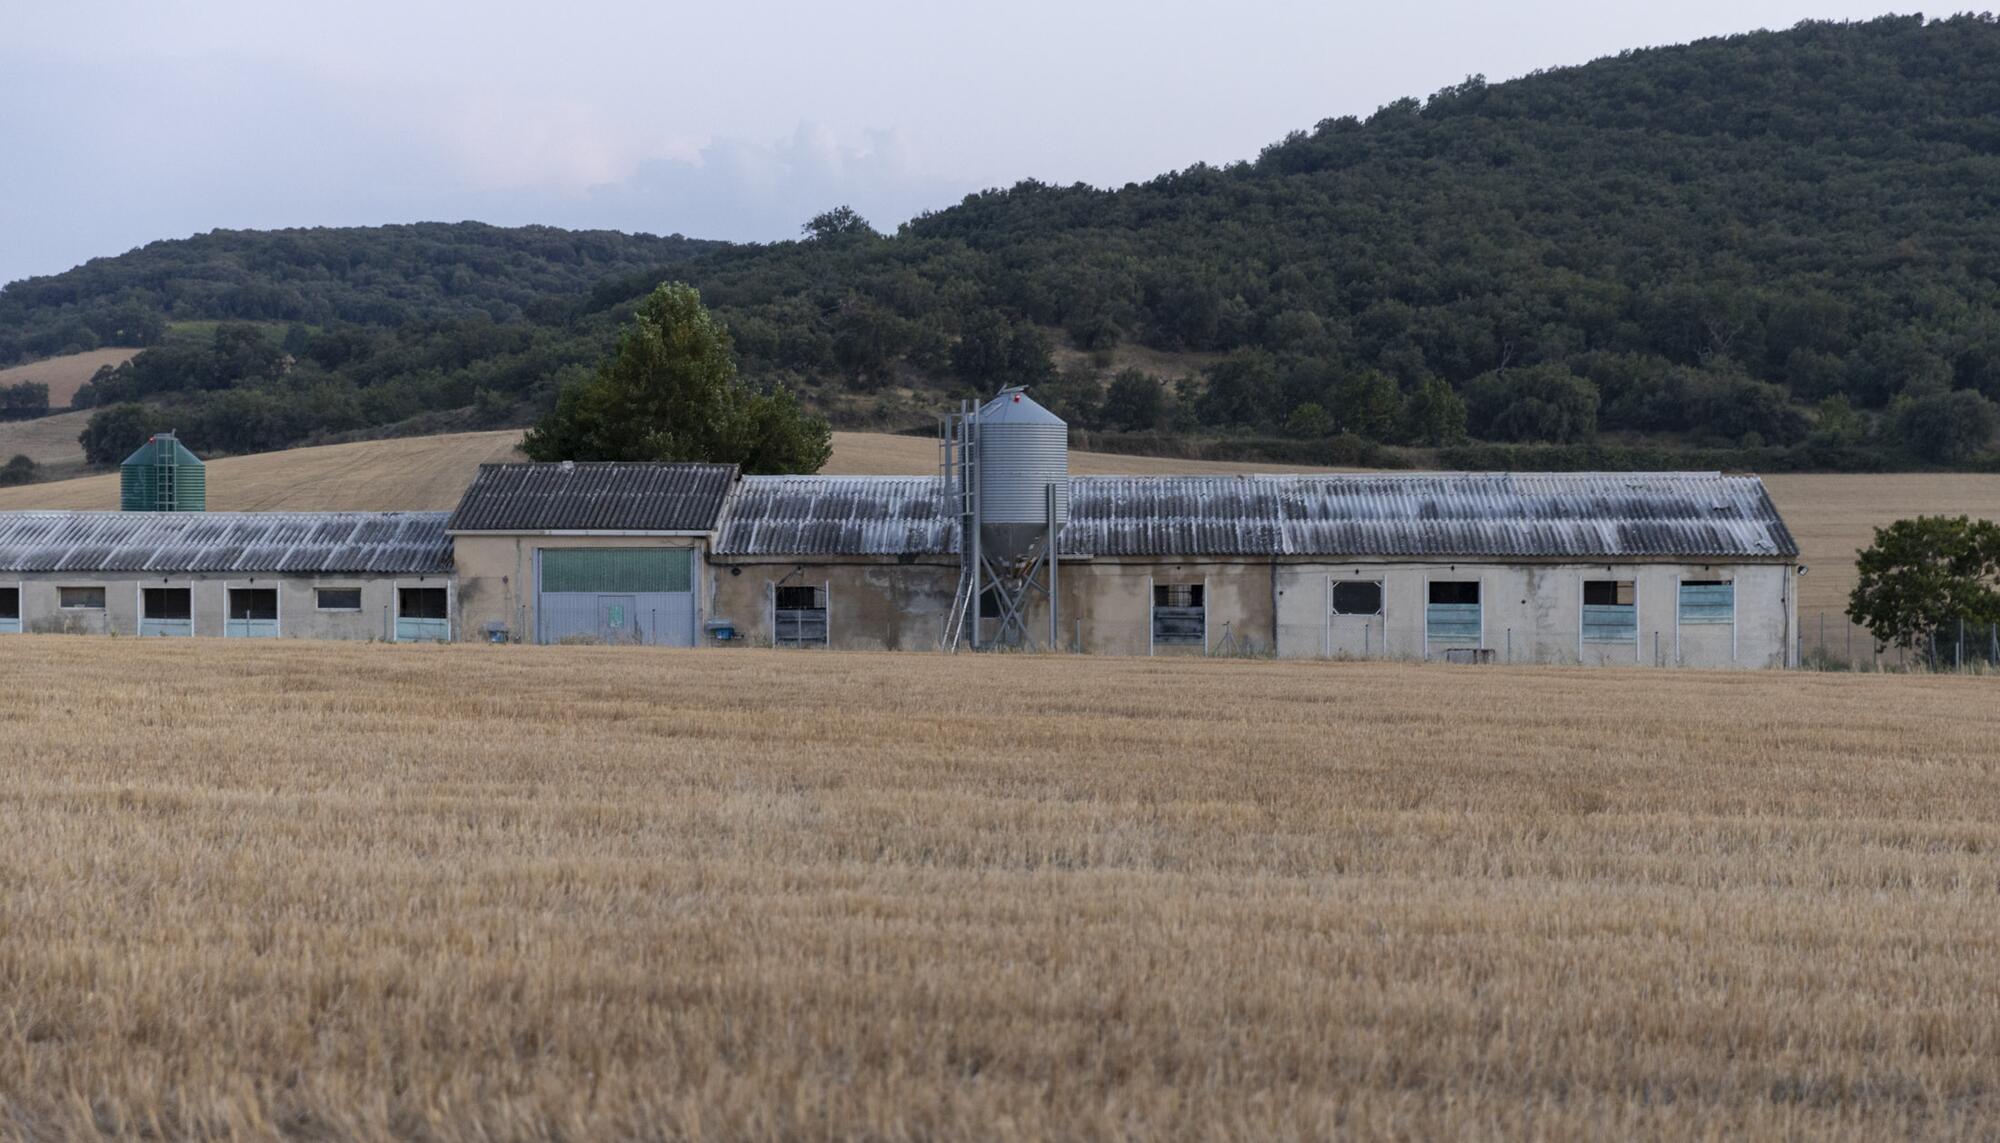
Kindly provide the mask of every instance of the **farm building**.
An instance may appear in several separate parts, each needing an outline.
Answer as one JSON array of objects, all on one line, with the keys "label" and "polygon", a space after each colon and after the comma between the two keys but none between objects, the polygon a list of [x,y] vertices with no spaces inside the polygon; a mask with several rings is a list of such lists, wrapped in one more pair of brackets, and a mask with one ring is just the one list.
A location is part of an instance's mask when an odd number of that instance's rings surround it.
[{"label": "farm building", "polygon": [[0,516],[0,629],[700,646],[746,645],[886,649],[1025,647],[1112,654],[1215,654],[1737,667],[1788,666],[1796,640],[1796,545],[1757,477],[1713,473],[1419,474],[1187,477],[1069,477],[1066,426],[1016,389],[947,419],[939,476],[748,476],[719,464],[584,463],[484,465],[453,513],[30,513]]},{"label": "farm building", "polygon": [[[1489,658],[1526,662],[1782,667],[1793,634],[1795,546],[1756,478],[1701,474],[1426,474],[1385,475],[1069,478],[1069,518],[1060,532],[1056,645],[1062,649],[1121,654],[1243,653],[1301,657]],[[748,477],[725,510],[713,553],[713,611],[750,642],[888,649],[936,646],[945,631],[959,575],[956,526],[940,478]],[[1024,620],[1032,644],[1049,646],[1047,602],[1032,600]],[[996,625],[990,595],[984,625]]]},{"label": "farm building", "polygon": [[483,465],[448,521],[457,566],[461,628],[466,638],[538,643],[582,640],[691,647],[700,640],[702,565],[722,509],[738,478],[736,466],[702,464],[577,463]]},{"label": "farm building", "polygon": [[452,553],[443,513],[257,513],[44,511],[0,514],[0,632],[64,632],[152,636],[283,637],[442,641],[452,637]]}]

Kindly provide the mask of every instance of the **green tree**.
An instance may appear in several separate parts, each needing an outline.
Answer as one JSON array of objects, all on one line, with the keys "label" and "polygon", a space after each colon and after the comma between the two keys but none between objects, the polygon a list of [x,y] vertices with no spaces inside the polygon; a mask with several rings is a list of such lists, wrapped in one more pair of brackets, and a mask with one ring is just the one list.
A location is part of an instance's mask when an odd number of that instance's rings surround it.
[{"label": "green tree", "polygon": [[847,205],[842,205],[816,215],[802,226],[802,230],[809,240],[823,242],[846,238],[867,237],[880,237],[864,217]]},{"label": "green tree", "polygon": [[757,392],[738,379],[727,330],[701,303],[699,292],[684,283],[672,283],[655,288],[622,332],[615,353],[602,362],[593,376],[563,385],[554,411],[528,432],[523,449],[534,460],[702,461],[738,464],[751,473],[816,472],[831,453],[830,430],[824,418],[804,411],[788,391]]},{"label": "green tree", "polygon": [[16,454],[0,467],[0,486],[11,486],[32,483],[38,478],[38,466],[32,458],[24,454]]},{"label": "green tree", "polygon": [[1875,541],[1857,559],[1858,581],[1850,596],[1848,616],[1868,629],[1879,644],[1931,651],[1934,637],[1960,620],[1980,624],[2000,622],[2000,524],[1961,516],[1905,519],[1875,530]]},{"label": "green tree", "polygon": [[1365,369],[1351,373],[1336,384],[1334,392],[1334,415],[1341,428],[1374,441],[1388,441],[1397,437],[1404,415],[1403,404],[1399,388],[1395,380],[1379,370]]},{"label": "green tree", "polygon": [[143,406],[128,403],[106,407],[92,414],[78,439],[90,464],[102,466],[117,464],[143,445],[152,434],[166,427],[157,413]]},{"label": "green tree", "polygon": [[1466,436],[1467,411],[1464,401],[1441,378],[1430,376],[1421,381],[1406,403],[1404,437],[1412,443],[1431,445],[1447,445],[1462,442]]},{"label": "green tree", "polygon": [[0,387],[0,412],[15,413],[38,413],[49,409],[49,390],[46,384],[38,382],[23,382]]},{"label": "green tree", "polygon": [[1569,443],[1589,440],[1595,435],[1599,400],[1597,386],[1561,365],[1545,364],[1521,368],[1496,371],[1474,379],[1466,388],[1467,405],[1475,434],[1488,439]]},{"label": "green tree", "polygon": [[1101,407],[1100,417],[1106,428],[1127,431],[1147,431],[1158,429],[1166,417],[1168,402],[1167,390],[1160,380],[1137,369],[1126,369],[1115,375],[1107,388]]},{"label": "green tree", "polygon": [[1891,406],[1889,419],[1898,437],[1911,452],[1924,459],[1943,464],[1957,463],[1971,458],[1991,446],[2000,417],[1991,401],[1975,391],[1959,390],[1912,398],[1900,398]]},{"label": "green tree", "polygon": [[1295,407],[1287,418],[1285,429],[1287,435],[1307,439],[1322,438],[1333,435],[1336,427],[1333,417],[1319,403],[1307,402]]}]

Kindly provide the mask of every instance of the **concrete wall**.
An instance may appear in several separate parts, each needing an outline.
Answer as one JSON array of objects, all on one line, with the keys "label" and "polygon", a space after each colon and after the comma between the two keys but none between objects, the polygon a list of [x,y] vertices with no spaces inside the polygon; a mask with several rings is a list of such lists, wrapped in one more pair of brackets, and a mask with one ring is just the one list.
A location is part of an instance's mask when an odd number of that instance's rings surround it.
[{"label": "concrete wall", "polygon": [[[329,639],[394,639],[397,587],[450,587],[450,577],[280,576],[251,576],[36,573],[17,577],[0,573],[0,586],[20,586],[22,630],[26,632],[139,635],[141,589],[152,587],[189,589],[194,636],[219,638],[225,634],[227,591],[229,587],[278,589],[278,632],[281,637]],[[318,611],[316,588],[360,588],[363,600],[359,611]],[[61,587],[104,587],[105,607],[101,610],[63,609],[59,604]]]},{"label": "concrete wall", "polygon": [[[1448,648],[1483,645],[1497,660],[1529,663],[1730,667],[1783,667],[1795,632],[1792,574],[1788,564],[1702,565],[1341,564],[1256,561],[1170,563],[1130,560],[1065,561],[1059,572],[1061,647],[1092,653],[1135,655],[1200,655],[1204,647],[1155,645],[1151,640],[1152,588],[1156,585],[1201,583],[1205,588],[1208,654],[1417,659],[1441,657]],[[745,644],[769,645],[769,589],[777,581],[830,586],[830,645],[850,649],[926,649],[935,645],[956,587],[957,568],[950,564],[903,565],[877,561],[839,564],[712,565],[710,613],[735,623]],[[1595,578],[1633,582],[1639,638],[1609,643],[1581,642],[1583,584]],[[1482,639],[1426,641],[1428,583],[1431,579],[1476,580],[1481,584]],[[1700,626],[1676,624],[1680,580],[1734,580],[1736,623]],[[1328,606],[1334,579],[1371,579],[1383,584],[1383,610],[1374,616],[1331,616]],[[1046,605],[1031,605],[1026,622],[1033,643],[1046,647],[1050,635]]]},{"label": "concrete wall", "polygon": [[828,641],[831,648],[855,650],[936,650],[957,587],[959,570],[955,563],[898,563],[894,559],[829,563],[785,562],[777,563],[717,561],[707,569],[711,591],[707,607],[712,619],[734,623],[739,645],[771,646],[771,589],[778,584],[827,587],[829,604]]},{"label": "concrete wall", "polygon": [[[706,596],[705,580],[713,575],[700,556],[705,545],[700,537],[666,536],[570,535],[537,533],[529,534],[463,534],[454,536],[454,555],[458,587],[458,638],[469,641],[488,641],[491,629],[502,628],[512,642],[533,642],[537,628],[534,579],[537,552],[541,549],[664,547],[698,549],[693,564],[698,613]],[[697,630],[707,616],[697,613]]]},{"label": "concrete wall", "polygon": [[[1777,667],[1786,665],[1796,632],[1793,574],[1788,564],[1698,565],[1524,565],[1296,564],[1283,567],[1279,585],[1280,653],[1287,657],[1361,656],[1354,643],[1364,620],[1328,616],[1330,579],[1377,579],[1384,584],[1384,614],[1369,624],[1368,656],[1413,659],[1435,656],[1456,643],[1425,642],[1426,589],[1430,579],[1475,580],[1481,582],[1483,645],[1501,661],[1708,667]],[[1637,642],[1589,643],[1580,641],[1583,583],[1596,579],[1632,581],[1639,627]],[[1736,623],[1687,626],[1677,623],[1679,582],[1720,579],[1735,582]]]}]

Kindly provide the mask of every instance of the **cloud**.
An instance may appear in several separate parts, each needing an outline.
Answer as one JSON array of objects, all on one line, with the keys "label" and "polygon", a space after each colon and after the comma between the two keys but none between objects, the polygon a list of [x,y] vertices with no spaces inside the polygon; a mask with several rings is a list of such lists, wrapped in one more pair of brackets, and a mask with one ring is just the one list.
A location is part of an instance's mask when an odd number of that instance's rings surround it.
[{"label": "cloud", "polygon": [[807,218],[836,205],[849,204],[885,231],[924,210],[946,206],[977,187],[975,180],[930,170],[910,138],[896,129],[875,129],[848,140],[822,126],[802,122],[789,136],[767,143],[727,137],[709,140],[692,157],[655,159],[638,164],[630,177],[590,188],[578,212],[594,218],[628,220],[627,227],[748,241],[794,238]]}]

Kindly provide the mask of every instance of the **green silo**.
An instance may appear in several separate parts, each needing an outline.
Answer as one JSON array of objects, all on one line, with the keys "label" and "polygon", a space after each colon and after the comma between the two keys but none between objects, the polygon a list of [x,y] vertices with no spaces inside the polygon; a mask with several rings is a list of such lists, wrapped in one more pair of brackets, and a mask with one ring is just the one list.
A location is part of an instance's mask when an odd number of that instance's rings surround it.
[{"label": "green silo", "polygon": [[171,431],[153,435],[147,443],[125,460],[121,467],[121,509],[126,511],[205,511],[205,471],[203,462],[178,441]]}]

